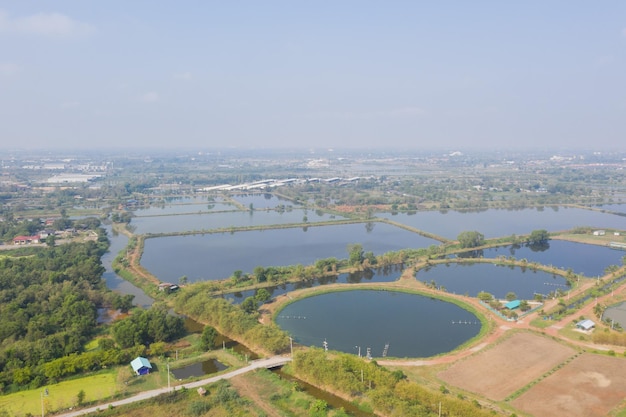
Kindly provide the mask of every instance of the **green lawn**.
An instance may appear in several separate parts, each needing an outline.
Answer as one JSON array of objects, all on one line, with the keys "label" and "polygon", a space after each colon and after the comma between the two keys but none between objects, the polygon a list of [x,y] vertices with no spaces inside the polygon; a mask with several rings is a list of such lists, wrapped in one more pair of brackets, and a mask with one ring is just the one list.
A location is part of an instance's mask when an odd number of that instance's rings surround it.
[{"label": "green lawn", "polygon": [[29,413],[36,415],[41,415],[41,401],[43,390],[47,387],[49,395],[44,398],[44,406],[47,413],[58,410],[67,409],[76,405],[77,400],[77,396],[80,390],[84,390],[85,394],[84,402],[89,402],[109,397],[115,394],[118,390],[116,381],[117,373],[114,369],[95,375],[66,381],[34,390],[24,391],[4,396],[0,396],[0,410],[5,410],[12,416],[23,416]]}]

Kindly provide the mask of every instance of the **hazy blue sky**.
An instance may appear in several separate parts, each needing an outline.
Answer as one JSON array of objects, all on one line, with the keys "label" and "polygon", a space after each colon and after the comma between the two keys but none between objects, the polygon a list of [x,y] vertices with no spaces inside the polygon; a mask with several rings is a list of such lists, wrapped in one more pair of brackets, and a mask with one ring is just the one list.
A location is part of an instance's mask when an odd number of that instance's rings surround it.
[{"label": "hazy blue sky", "polygon": [[608,148],[626,150],[626,1],[363,1],[172,1],[0,0],[0,147],[190,147],[194,148],[255,147],[349,148],[367,147],[428,148],[495,147]]}]

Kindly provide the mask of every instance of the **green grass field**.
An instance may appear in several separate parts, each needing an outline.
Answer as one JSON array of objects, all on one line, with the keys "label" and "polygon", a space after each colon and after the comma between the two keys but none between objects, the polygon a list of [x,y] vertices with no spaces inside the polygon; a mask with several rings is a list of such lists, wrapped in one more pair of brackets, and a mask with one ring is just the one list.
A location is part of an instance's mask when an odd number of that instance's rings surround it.
[{"label": "green grass field", "polygon": [[84,403],[113,396],[117,391],[117,385],[116,381],[117,373],[114,369],[95,375],[66,381],[34,390],[24,391],[4,396],[0,396],[0,410],[5,410],[12,416],[24,416],[28,413],[35,415],[41,415],[41,401],[43,390],[47,387],[49,395],[44,398],[44,406],[46,413],[59,410],[66,410],[76,405],[78,393],[83,389],[85,393]]}]

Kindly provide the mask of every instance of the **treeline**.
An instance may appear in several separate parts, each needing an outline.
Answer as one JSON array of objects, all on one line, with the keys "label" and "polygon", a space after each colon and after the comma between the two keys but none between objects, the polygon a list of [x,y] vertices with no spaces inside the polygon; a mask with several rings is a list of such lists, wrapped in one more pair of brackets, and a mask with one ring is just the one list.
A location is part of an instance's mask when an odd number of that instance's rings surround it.
[{"label": "treeline", "polygon": [[250,347],[254,347],[272,353],[280,353],[286,351],[289,346],[289,339],[286,333],[274,324],[262,325],[258,320],[258,311],[248,313],[238,306],[234,305],[222,298],[213,298],[207,294],[211,283],[198,283],[185,289],[177,294],[175,301],[176,310],[201,322],[215,327],[220,333],[228,335]]},{"label": "treeline", "polygon": [[151,350],[185,334],[183,319],[169,314],[167,306],[159,303],[147,310],[135,309],[129,317],[117,321],[109,328],[111,337],[105,333],[99,340],[99,348],[84,353],[86,343],[94,338],[97,327],[97,309],[104,306],[125,311],[131,310],[133,296],[123,296],[109,291],[101,278],[104,271],[100,259],[109,246],[104,230],[100,230],[100,237],[97,242],[73,243],[52,247],[31,248],[31,254],[19,256],[12,251],[11,256],[0,257],[0,368],[0,392],[9,392],[28,387],[38,387],[58,380],[63,377],[112,365],[126,364],[136,356],[146,352],[149,345]]},{"label": "treeline", "polygon": [[476,401],[471,401],[451,395],[445,386],[438,392],[407,380],[402,371],[390,371],[373,361],[367,361],[352,355],[336,353],[330,354],[321,349],[311,348],[295,352],[293,361],[287,366],[301,379],[325,389],[331,388],[370,405],[377,411],[385,415],[420,416],[428,417],[437,415],[444,416],[472,416],[476,417],[497,415],[494,410],[484,408]]},{"label": "treeline", "polygon": [[157,303],[147,310],[135,309],[129,317],[117,321],[109,328],[112,338],[104,337],[98,339],[98,347],[91,351],[67,355],[45,363],[40,368],[48,381],[56,381],[63,377],[83,372],[99,370],[104,367],[122,364],[126,365],[137,356],[149,353],[154,355],[161,354],[164,348],[164,342],[169,342],[185,334],[184,320],[180,317],[169,314],[166,305]]},{"label": "treeline", "polygon": [[0,258],[0,351],[0,390],[11,384],[23,385],[35,380],[41,384],[45,379],[41,367],[45,363],[66,355],[83,350],[83,346],[91,337],[96,327],[97,308],[109,302],[106,296],[106,287],[101,278],[104,269],[99,260],[109,245],[103,230],[98,242],[73,243],[54,247],[41,248],[32,255],[19,257],[7,256]]}]

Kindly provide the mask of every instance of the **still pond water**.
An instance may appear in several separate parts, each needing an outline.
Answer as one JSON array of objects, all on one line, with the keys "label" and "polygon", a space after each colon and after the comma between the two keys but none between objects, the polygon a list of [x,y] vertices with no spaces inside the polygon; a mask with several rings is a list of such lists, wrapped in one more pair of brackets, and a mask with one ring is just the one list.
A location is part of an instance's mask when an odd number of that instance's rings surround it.
[{"label": "still pond water", "polygon": [[277,315],[276,321],[279,326],[291,334],[295,342],[304,345],[322,347],[325,340],[330,349],[358,355],[359,346],[364,357],[369,347],[373,357],[382,357],[387,346],[386,355],[392,357],[428,357],[453,350],[479,333],[481,324],[475,315],[454,304],[420,295],[389,291],[354,290],[323,294],[303,299],[290,304]]},{"label": "still pond water", "polygon": [[603,315],[603,319],[614,320],[615,323],[619,323],[622,328],[626,328],[626,302],[623,302],[609,307],[605,310]]},{"label": "still pond water", "polygon": [[487,238],[503,237],[513,235],[530,234],[533,230],[544,229],[550,231],[568,230],[575,227],[586,226],[597,228],[607,228],[626,229],[626,217],[612,214],[576,208],[556,207],[547,207],[543,209],[505,210],[490,209],[480,212],[461,212],[451,211],[443,213],[438,211],[418,212],[412,215],[401,213],[394,215],[390,213],[381,213],[376,216],[385,218],[454,240],[462,231],[473,230],[480,232]]},{"label": "still pond water", "polygon": [[193,377],[199,377],[205,375],[209,375],[227,369],[228,367],[215,359],[211,359],[200,362],[197,362],[186,366],[181,368],[170,370],[176,379],[181,380]]},{"label": "still pond water", "polygon": [[499,256],[513,257],[518,260],[524,259],[546,265],[551,265],[566,270],[571,268],[574,273],[590,277],[602,276],[606,267],[613,265],[621,265],[626,252],[609,248],[605,246],[592,245],[560,240],[550,240],[547,244],[540,247],[535,247],[524,245],[498,247],[458,254],[457,257],[476,257],[495,258]]},{"label": "still pond water", "polygon": [[[368,283],[393,282],[399,279],[403,271],[403,265],[394,265],[383,268],[371,269],[324,277],[299,282],[289,283],[274,286],[266,287],[265,288],[273,298],[299,289],[316,287],[322,285],[337,283],[349,284],[358,283]],[[235,303],[233,304],[238,304],[248,297],[256,295],[258,290],[249,290],[245,291],[241,291],[225,294],[220,296]]]},{"label": "still pond water", "polygon": [[301,228],[280,229],[185,236],[175,236],[146,239],[141,264],[155,275],[162,281],[178,282],[180,276],[186,276],[190,282],[201,280],[217,280],[227,278],[237,269],[249,274],[258,266],[310,265],[319,259],[333,257],[344,259],[348,257],[347,245],[361,243],[365,251],[371,251],[376,255],[408,248],[426,247],[437,242],[433,240],[394,226],[383,223],[365,224],[354,224],[318,227],[310,227],[305,231]]},{"label": "still pond water", "polygon": [[103,277],[108,288],[124,295],[129,294],[134,296],[133,304],[138,306],[147,307],[153,304],[154,299],[146,295],[144,291],[125,280],[116,274],[112,267],[112,263],[120,251],[124,249],[128,243],[128,239],[125,235],[113,234],[110,226],[104,226],[110,242],[110,246],[107,252],[101,258],[102,264],[105,269]]},{"label": "still pond water", "polygon": [[307,222],[312,223],[343,219],[343,217],[316,211],[301,209],[296,209],[289,211],[282,212],[274,211],[236,211],[198,214],[198,213],[169,216],[134,217],[130,224],[134,229],[134,234],[161,233],[173,233],[185,231],[197,231],[236,227],[263,226],[299,223],[304,222],[305,216]]},{"label": "still pond water", "polygon": [[254,209],[271,209],[275,208],[280,205],[289,206],[294,206],[294,203],[290,200],[284,199],[274,195],[270,193],[250,193],[246,194],[242,194],[234,195],[232,198],[244,206],[249,207],[251,203]]},{"label": "still pond water", "polygon": [[533,271],[529,268],[524,269],[520,267],[500,266],[488,263],[480,263],[470,264],[452,262],[448,264],[438,264],[418,271],[415,278],[427,284],[434,280],[436,287],[443,286],[449,293],[464,294],[474,297],[481,291],[487,292],[498,298],[503,299],[507,293],[514,292],[519,299],[532,300],[535,293],[546,295],[558,289],[565,291],[570,289],[565,278],[540,271]]}]

